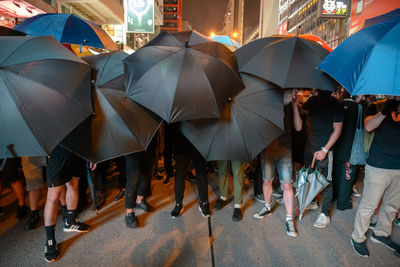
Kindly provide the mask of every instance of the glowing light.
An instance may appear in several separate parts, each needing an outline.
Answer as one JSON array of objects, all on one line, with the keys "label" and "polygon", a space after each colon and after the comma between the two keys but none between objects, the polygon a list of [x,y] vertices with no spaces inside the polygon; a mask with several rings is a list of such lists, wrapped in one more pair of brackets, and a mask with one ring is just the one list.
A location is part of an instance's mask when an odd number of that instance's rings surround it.
[{"label": "glowing light", "polygon": [[231,35],[235,38],[237,38],[238,34],[239,33],[235,32]]},{"label": "glowing light", "polygon": [[214,37],[215,35],[214,31],[213,33],[212,31],[210,34],[210,37]]}]

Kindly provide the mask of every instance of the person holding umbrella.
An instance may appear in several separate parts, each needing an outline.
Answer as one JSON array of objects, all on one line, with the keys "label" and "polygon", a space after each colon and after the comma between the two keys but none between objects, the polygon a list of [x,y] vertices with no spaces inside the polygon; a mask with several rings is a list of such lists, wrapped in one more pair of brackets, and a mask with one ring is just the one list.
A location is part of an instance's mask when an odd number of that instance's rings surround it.
[{"label": "person holding umbrella", "polygon": [[[317,95],[310,97],[303,106],[310,121],[310,133],[307,138],[304,156],[304,162],[305,166],[310,166],[315,157],[315,168],[330,181],[332,180],[332,174],[333,154],[332,149],[341,134],[344,114],[343,106],[337,100],[330,96],[331,92],[317,89]],[[329,214],[333,195],[332,185],[330,184],[323,190],[323,197],[322,210],[314,224],[316,228],[325,228],[330,222],[330,218]],[[297,95],[293,95],[293,102],[294,124],[296,130],[299,131],[302,129],[302,122],[297,105],[298,101]]]}]

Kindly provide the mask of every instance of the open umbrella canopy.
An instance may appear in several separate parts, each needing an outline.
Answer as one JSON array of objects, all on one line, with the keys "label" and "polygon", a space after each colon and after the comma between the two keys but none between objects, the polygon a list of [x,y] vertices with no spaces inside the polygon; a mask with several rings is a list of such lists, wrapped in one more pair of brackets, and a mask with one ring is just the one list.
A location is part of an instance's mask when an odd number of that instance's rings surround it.
[{"label": "open umbrella canopy", "polygon": [[282,89],[263,80],[243,73],[241,76],[246,87],[226,105],[219,119],[202,119],[183,122],[181,127],[181,131],[189,141],[193,144],[206,160],[210,161],[215,160],[237,160],[250,161],[254,158],[266,147],[283,132],[283,93]]},{"label": "open umbrella canopy", "polygon": [[[239,71],[245,73],[251,74],[271,82],[283,88],[315,88],[330,91],[334,91],[337,86],[336,82],[327,75],[320,71],[316,70],[316,66],[330,53],[320,45],[314,42],[296,36],[294,37],[268,37],[262,41],[255,40],[256,44],[238,49],[235,53],[238,58]],[[248,58],[243,60],[244,55]],[[245,53],[240,50],[244,49]]]},{"label": "open umbrella canopy", "polygon": [[0,26],[0,36],[25,36],[26,34],[22,32],[6,27],[2,26]]},{"label": "open umbrella canopy", "polygon": [[386,13],[379,16],[374,17],[366,20],[365,21],[363,28],[366,28],[376,24],[382,22],[389,20],[396,17],[400,15],[400,8],[398,8]]},{"label": "open umbrella canopy", "polygon": [[226,35],[216,35],[209,38],[215,41],[223,44],[228,47],[231,51],[235,51],[237,49],[241,47],[241,45],[237,41]]},{"label": "open umbrella canopy", "polygon": [[49,154],[58,143],[74,128],[92,113],[92,108],[90,90],[91,69],[89,65],[74,55],[52,37],[0,37],[0,158],[6,158],[16,156],[37,156]]},{"label": "open umbrella canopy", "polygon": [[63,43],[83,45],[110,50],[118,50],[118,47],[103,29],[98,25],[94,23],[78,17],[72,14],[60,14],[50,13],[48,14],[40,14],[25,20],[16,26],[15,25],[14,29],[25,33],[31,36],[53,36],[58,41]]},{"label": "open umbrella canopy", "polygon": [[359,31],[348,38],[339,45],[318,67],[318,68],[331,76],[337,81],[352,95],[376,94],[395,95],[400,95],[400,14],[391,19],[374,25]]},{"label": "open umbrella canopy", "polygon": [[243,87],[240,77],[236,72],[236,63],[233,53],[222,44],[215,42],[196,32],[183,32],[172,34],[164,31],[146,45],[124,60],[127,76],[126,88],[128,97],[153,111],[169,123],[191,119],[219,117],[222,110],[229,97],[240,91]]},{"label": "open umbrella canopy", "polygon": [[155,114],[126,97],[125,93],[124,78],[124,70],[123,59],[129,55],[122,52],[111,52],[83,58],[88,63],[93,66],[95,74],[95,87],[92,92],[94,111],[94,116],[86,120],[80,125],[63,140],[62,145],[87,160],[93,163],[100,162],[123,155],[145,150],[152,139],[161,123],[161,119]]},{"label": "open umbrella canopy", "polygon": [[[333,50],[324,40],[317,36],[312,34],[301,34],[297,36],[300,38],[301,38],[315,42],[322,46],[322,47],[330,52]],[[296,35],[294,34],[289,34],[281,35],[277,34],[275,35],[270,36],[273,37],[278,37],[285,38],[292,37],[296,37]]]}]

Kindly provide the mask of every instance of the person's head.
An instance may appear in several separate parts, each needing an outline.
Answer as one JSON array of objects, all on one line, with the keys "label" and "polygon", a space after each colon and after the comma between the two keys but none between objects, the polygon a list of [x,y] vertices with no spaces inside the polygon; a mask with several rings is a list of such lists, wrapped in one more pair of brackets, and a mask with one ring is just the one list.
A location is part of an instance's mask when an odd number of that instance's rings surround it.
[{"label": "person's head", "polygon": [[331,96],[332,92],[318,89],[317,88],[318,96],[322,98],[327,98]]},{"label": "person's head", "polygon": [[292,100],[292,97],[294,93],[294,89],[289,89],[291,90],[285,90],[284,93],[283,99],[284,105],[285,105],[289,104]]}]

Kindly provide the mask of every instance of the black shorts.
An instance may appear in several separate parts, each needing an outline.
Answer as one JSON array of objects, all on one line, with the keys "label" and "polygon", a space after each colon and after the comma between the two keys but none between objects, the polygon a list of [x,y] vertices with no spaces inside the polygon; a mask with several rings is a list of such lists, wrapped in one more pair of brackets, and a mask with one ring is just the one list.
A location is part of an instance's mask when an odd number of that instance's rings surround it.
[{"label": "black shorts", "polygon": [[57,146],[51,153],[47,160],[46,174],[47,178],[48,188],[55,187],[64,185],[70,181],[74,177],[84,177],[86,172],[85,161],[71,152],[60,146]]},{"label": "black shorts", "polygon": [[[0,184],[14,183],[15,182],[19,180],[20,180],[21,176],[19,172],[20,162],[20,158],[9,158],[8,160],[7,158],[4,166],[0,173],[0,177],[1,179]],[[3,163],[1,159],[0,165],[0,167]]]}]

